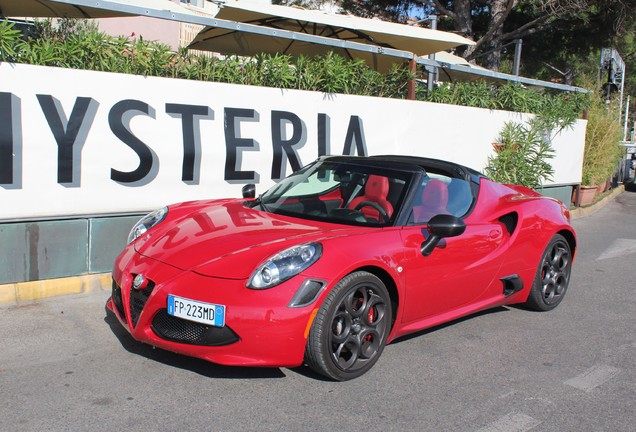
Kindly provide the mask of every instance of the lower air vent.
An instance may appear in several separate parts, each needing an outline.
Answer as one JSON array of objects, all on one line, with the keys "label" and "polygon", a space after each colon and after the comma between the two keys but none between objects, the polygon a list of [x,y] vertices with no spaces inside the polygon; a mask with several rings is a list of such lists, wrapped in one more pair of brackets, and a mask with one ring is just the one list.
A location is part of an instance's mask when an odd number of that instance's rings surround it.
[{"label": "lower air vent", "polygon": [[523,282],[521,278],[516,274],[511,275],[500,279],[503,284],[503,294],[507,297],[520,291],[523,289]]},{"label": "lower air vent", "polygon": [[112,284],[112,300],[118,314],[120,318],[125,319],[125,315],[123,303],[122,298],[122,294],[121,289],[117,283],[113,279]]},{"label": "lower air vent", "polygon": [[130,311],[133,328],[137,323],[140,315],[143,309],[155,286],[155,285],[152,281],[148,281],[148,284],[145,289],[141,290],[131,289],[130,292]]},{"label": "lower air vent", "polygon": [[239,337],[228,326],[220,327],[216,327],[186,320],[169,315],[166,309],[162,309],[157,312],[152,322],[152,329],[156,335],[164,339],[180,343],[205,346],[217,346],[228,345],[238,341]]}]

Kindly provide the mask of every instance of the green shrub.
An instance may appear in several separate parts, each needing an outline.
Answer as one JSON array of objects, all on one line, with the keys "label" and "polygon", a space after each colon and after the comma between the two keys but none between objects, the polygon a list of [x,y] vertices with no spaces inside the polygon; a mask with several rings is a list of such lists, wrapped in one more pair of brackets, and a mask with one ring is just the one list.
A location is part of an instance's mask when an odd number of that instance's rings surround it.
[{"label": "green shrub", "polygon": [[[371,69],[360,59],[349,60],[332,53],[321,56],[313,57],[262,54],[249,58],[230,56],[222,59],[208,55],[193,55],[184,48],[175,53],[161,43],[140,39],[132,40],[122,37],[112,37],[98,31],[95,25],[88,21],[64,19],[53,25],[51,20],[36,21],[34,36],[26,39],[7,22],[0,23],[0,61],[155,76],[315,91],[330,93],[352,94],[405,99],[407,95],[408,81],[414,77],[406,66],[394,65],[388,73],[382,74]],[[586,104],[586,95],[560,93],[556,94],[542,93],[513,84],[494,86],[481,82],[457,82],[442,85],[429,94],[423,86],[417,88],[417,99],[427,101],[494,109],[536,113],[550,109],[565,125],[580,116]]]},{"label": "green shrub", "polygon": [[13,28],[13,24],[7,21],[0,21],[0,61],[13,61],[16,57],[16,48],[21,37],[21,32]]},{"label": "green shrub", "polygon": [[567,127],[580,117],[590,102],[590,95],[585,93],[569,93],[544,90],[537,90],[529,89],[515,83],[508,83],[498,86],[479,81],[477,82],[458,82],[451,84],[443,84],[433,90],[430,94],[421,89],[418,93],[418,100],[449,104],[526,113],[540,114],[548,123],[553,123],[559,128]]},{"label": "green shrub", "polygon": [[601,185],[613,175],[619,160],[624,156],[624,150],[620,145],[622,131],[618,120],[618,108],[617,103],[605,104],[601,98],[597,97],[591,105],[588,112],[588,121],[586,133],[582,180],[582,185]]},{"label": "green shrub", "polygon": [[522,185],[534,189],[539,188],[545,180],[550,180],[554,171],[549,161],[555,154],[550,143],[549,136],[540,117],[536,117],[525,124],[510,121],[506,123],[495,144],[495,156],[490,156],[484,173],[497,182]]}]

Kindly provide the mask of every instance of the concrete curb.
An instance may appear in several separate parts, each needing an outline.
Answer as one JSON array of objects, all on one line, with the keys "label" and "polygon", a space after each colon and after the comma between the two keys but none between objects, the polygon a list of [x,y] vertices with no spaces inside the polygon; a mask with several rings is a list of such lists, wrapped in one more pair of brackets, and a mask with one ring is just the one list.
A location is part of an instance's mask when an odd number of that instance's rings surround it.
[{"label": "concrete curb", "polygon": [[575,219],[588,216],[594,213],[602,208],[607,204],[612,201],[620,194],[625,191],[625,185],[619,185],[609,194],[599,201],[589,206],[584,207],[580,207],[570,211],[571,218]]},{"label": "concrete curb", "polygon": [[99,291],[110,291],[111,287],[111,277],[110,273],[103,273],[99,274],[95,274],[46,280],[16,283],[0,285],[0,306],[5,305],[17,305],[35,302],[42,299],[64,295],[81,294],[86,294]]},{"label": "concrete curb", "polygon": [[[42,299],[65,295],[71,295],[86,294],[99,291],[111,291],[111,273],[102,273],[63,278],[0,285],[0,305],[17,305],[35,302]],[[620,185],[600,201],[588,207],[574,209],[570,211],[572,219],[584,217],[594,213],[604,206],[625,190],[624,186]]]}]

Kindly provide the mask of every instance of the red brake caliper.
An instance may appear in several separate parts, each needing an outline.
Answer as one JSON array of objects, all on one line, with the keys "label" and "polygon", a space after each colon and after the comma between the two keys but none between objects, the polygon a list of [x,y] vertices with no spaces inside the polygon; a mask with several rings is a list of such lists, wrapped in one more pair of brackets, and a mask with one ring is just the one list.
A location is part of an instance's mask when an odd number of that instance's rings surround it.
[{"label": "red brake caliper", "polygon": [[376,315],[375,307],[371,307],[369,311],[367,316],[367,320],[369,323],[373,323],[375,321]]},{"label": "red brake caliper", "polygon": [[[367,322],[370,323],[374,323],[376,316],[376,311],[375,307],[371,307],[367,315]],[[365,339],[366,342],[370,342],[372,340],[372,336],[370,334],[366,336]]]}]

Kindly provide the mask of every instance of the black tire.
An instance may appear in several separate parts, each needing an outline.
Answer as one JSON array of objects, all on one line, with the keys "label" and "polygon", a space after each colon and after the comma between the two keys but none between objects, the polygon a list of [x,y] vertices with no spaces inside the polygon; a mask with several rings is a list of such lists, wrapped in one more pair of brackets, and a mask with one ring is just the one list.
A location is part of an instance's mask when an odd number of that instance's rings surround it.
[{"label": "black tire", "polygon": [[528,298],[526,304],[528,308],[538,311],[548,311],[557,307],[563,299],[566,293],[570,278],[572,262],[572,256],[569,244],[562,235],[556,234],[551,240],[543,254],[538,266],[537,272]]},{"label": "black tire", "polygon": [[383,350],[391,328],[392,316],[391,302],[387,289],[380,279],[374,275],[363,271],[358,271],[347,276],[340,281],[329,294],[318,311],[310,329],[305,352],[305,360],[308,366],[318,373],[337,381],[349,380],[360,376],[369,370],[377,361]]}]

